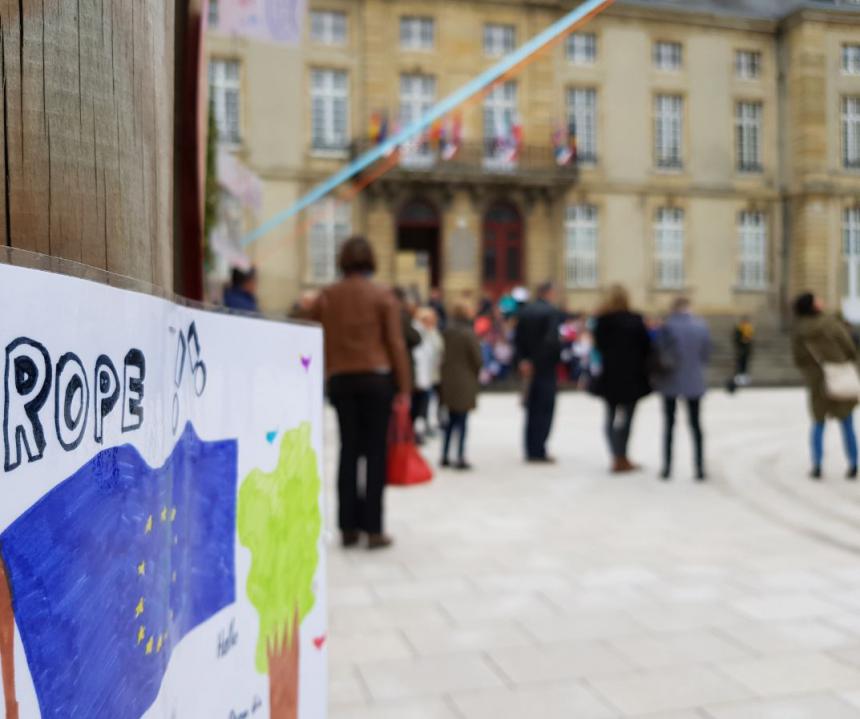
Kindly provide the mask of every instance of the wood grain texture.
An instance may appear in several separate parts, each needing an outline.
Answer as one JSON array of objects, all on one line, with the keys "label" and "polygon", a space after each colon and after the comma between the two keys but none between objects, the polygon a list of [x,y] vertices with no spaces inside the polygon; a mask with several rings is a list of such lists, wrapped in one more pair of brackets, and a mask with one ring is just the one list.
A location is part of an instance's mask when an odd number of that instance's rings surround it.
[{"label": "wood grain texture", "polygon": [[5,220],[0,226],[3,244],[80,262],[167,288],[172,288],[174,47],[174,3],[137,0],[0,0],[0,69],[3,81],[2,135],[4,148],[0,178],[0,200]]}]

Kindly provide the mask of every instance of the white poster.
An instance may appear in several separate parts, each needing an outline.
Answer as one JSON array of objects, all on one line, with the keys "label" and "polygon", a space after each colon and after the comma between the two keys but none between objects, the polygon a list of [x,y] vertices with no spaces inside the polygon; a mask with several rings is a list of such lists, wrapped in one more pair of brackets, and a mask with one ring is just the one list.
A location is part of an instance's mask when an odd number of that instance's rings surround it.
[{"label": "white poster", "polygon": [[208,29],[223,34],[250,38],[281,45],[297,45],[300,41],[305,14],[306,0],[218,0],[216,13],[207,12]]},{"label": "white poster", "polygon": [[45,272],[0,265],[2,454],[0,481],[0,703],[6,717],[66,719],[319,718],[326,716],[326,594],[322,510],[322,335],[319,329],[187,309],[153,297]]}]

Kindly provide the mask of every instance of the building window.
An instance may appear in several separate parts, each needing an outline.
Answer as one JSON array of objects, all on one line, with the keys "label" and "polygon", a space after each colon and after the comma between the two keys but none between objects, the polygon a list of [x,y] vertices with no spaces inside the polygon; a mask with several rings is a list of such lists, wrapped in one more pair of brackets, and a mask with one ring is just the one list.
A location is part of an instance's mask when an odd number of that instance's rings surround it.
[{"label": "building window", "polygon": [[314,43],[333,46],[344,46],[347,41],[347,17],[345,13],[332,11],[311,11],[311,38]]},{"label": "building window", "polygon": [[739,218],[739,286],[744,289],[759,290],[767,287],[767,227],[764,213],[758,212],[741,212]]},{"label": "building window", "polygon": [[435,24],[433,18],[408,16],[400,18],[400,43],[401,49],[408,50],[416,50],[425,51],[433,49],[435,41]]},{"label": "building window", "polygon": [[860,205],[845,210],[844,215],[843,236],[843,251],[845,263],[845,287],[847,298],[855,301],[860,295]]},{"label": "building window", "polygon": [[219,18],[219,0],[209,0],[208,8],[207,23],[209,28],[213,29],[217,27]]},{"label": "building window", "polygon": [[598,215],[596,206],[582,204],[568,207],[566,213],[565,226],[566,248],[566,270],[567,286],[571,288],[592,288],[598,285]]},{"label": "building window", "polygon": [[658,168],[665,169],[680,169],[683,165],[682,147],[683,137],[683,97],[675,95],[658,95],[655,100],[655,163]]},{"label": "building window", "polygon": [[657,211],[655,223],[655,277],[657,287],[661,289],[681,289],[684,285],[684,211],[677,208],[661,208]]},{"label": "building window", "polygon": [[744,80],[750,80],[759,79],[761,72],[762,57],[760,52],[741,50],[736,52],[736,59],[735,64],[737,78]]},{"label": "building window", "polygon": [[[400,122],[403,127],[407,127],[421,118],[435,104],[436,88],[436,79],[432,76],[417,74],[403,74],[400,81]],[[419,135],[404,145],[401,151],[401,164],[408,166],[427,166],[432,165],[433,159],[430,145],[424,135]]]},{"label": "building window", "polygon": [[311,72],[312,120],[312,148],[323,150],[344,150],[348,143],[348,74],[344,71],[317,69]]},{"label": "building window", "polygon": [[488,155],[492,155],[500,144],[510,144],[513,140],[513,130],[517,120],[517,85],[515,81],[509,81],[494,87],[486,96],[484,102],[484,136]]},{"label": "building window", "polygon": [[516,31],[514,26],[495,24],[487,24],[484,28],[484,52],[487,57],[500,57],[513,52],[516,46]]},{"label": "building window", "polygon": [[215,119],[218,131],[218,140],[223,143],[234,145],[240,143],[240,66],[238,61],[212,59],[209,64],[209,79],[211,103],[214,109]]},{"label": "building window", "polygon": [[566,45],[566,56],[569,62],[578,65],[592,65],[596,62],[597,54],[597,38],[595,34],[591,33],[573,33],[567,38]]},{"label": "building window", "polygon": [[327,198],[311,209],[312,224],[308,235],[309,244],[308,248],[310,281],[317,284],[329,283],[335,280],[337,275],[337,257],[341,246],[351,233],[350,204]]},{"label": "building window", "polygon": [[843,98],[843,116],[842,120],[843,130],[843,153],[844,167],[852,169],[860,169],[860,96]]},{"label": "building window", "polygon": [[654,44],[653,56],[654,65],[658,70],[667,71],[679,71],[682,66],[682,59],[683,53],[681,44],[673,42],[658,42]]},{"label": "building window", "polygon": [[739,102],[736,106],[736,134],[737,168],[743,172],[760,172],[762,168],[761,156],[762,116],[762,104],[757,102]]},{"label": "building window", "polygon": [[844,220],[844,252],[846,256],[856,257],[860,257],[860,206],[845,209]]},{"label": "building window", "polygon": [[568,90],[567,102],[568,114],[568,126],[576,129],[576,137],[577,159],[583,162],[596,162],[597,156],[597,107],[596,90],[592,89],[572,88]]},{"label": "building window", "polygon": [[856,44],[845,44],[842,49],[842,69],[845,74],[856,75],[860,74],[860,45]]}]

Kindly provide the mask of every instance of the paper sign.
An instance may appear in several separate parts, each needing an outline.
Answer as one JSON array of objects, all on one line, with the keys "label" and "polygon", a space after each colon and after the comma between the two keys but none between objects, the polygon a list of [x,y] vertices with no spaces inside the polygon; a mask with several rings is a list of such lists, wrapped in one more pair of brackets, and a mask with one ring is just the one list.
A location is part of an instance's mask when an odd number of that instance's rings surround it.
[{"label": "paper sign", "polygon": [[320,329],[192,310],[153,297],[41,271],[0,265],[0,296],[5,318],[0,325],[2,434],[0,488],[0,716],[133,719],[298,717],[313,719],[326,716],[326,635],[325,557],[322,536],[322,338]]},{"label": "paper sign", "polygon": [[300,42],[305,14],[305,0],[217,0],[217,21],[210,24],[209,29],[217,33],[240,36],[272,43],[286,45],[296,45]]}]

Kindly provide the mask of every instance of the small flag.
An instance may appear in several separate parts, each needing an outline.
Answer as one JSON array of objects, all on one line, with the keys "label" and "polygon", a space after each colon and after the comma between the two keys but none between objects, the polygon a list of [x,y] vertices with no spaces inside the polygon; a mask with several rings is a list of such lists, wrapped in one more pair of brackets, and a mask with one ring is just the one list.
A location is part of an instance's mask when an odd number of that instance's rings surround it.
[{"label": "small flag", "polygon": [[441,120],[436,120],[431,127],[429,135],[429,140],[433,147],[440,147],[444,132],[443,125]]},{"label": "small flag", "polygon": [[389,122],[387,112],[374,112],[371,116],[369,131],[370,140],[375,144],[381,144],[387,139],[389,130]]},{"label": "small flag", "polygon": [[515,162],[519,159],[524,142],[524,129],[522,124],[517,117],[512,127],[511,134],[512,145],[511,150],[511,161]]},{"label": "small flag", "polygon": [[450,161],[457,155],[462,145],[462,115],[458,113],[451,119],[447,130],[444,135],[441,151],[441,156],[444,161]]},{"label": "small flag", "polygon": [[553,144],[556,163],[560,167],[564,167],[568,165],[573,157],[569,146],[568,137],[568,131],[559,124],[553,133]]}]

